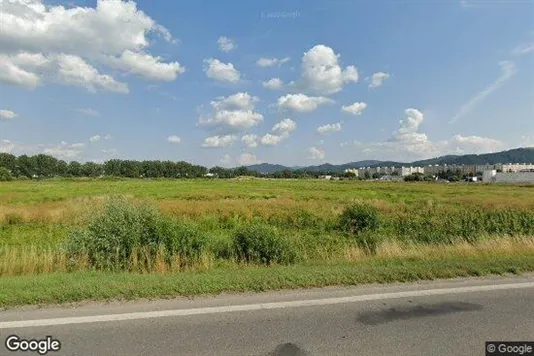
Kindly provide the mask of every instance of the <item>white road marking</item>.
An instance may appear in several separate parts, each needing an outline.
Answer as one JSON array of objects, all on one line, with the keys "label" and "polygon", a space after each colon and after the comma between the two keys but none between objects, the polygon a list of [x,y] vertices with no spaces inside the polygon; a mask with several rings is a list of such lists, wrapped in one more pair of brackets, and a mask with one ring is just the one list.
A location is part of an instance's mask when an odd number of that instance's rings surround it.
[{"label": "white road marking", "polygon": [[199,308],[141,312],[90,316],[30,320],[10,321],[0,322],[0,329],[5,329],[35,327],[76,324],[132,320],[177,316],[185,316],[261,310],[316,306],[334,305],[338,304],[412,297],[429,296],[478,292],[532,288],[534,287],[534,282],[526,282],[522,283],[515,283],[488,285],[420,290],[385,293],[333,298],[266,303]]}]

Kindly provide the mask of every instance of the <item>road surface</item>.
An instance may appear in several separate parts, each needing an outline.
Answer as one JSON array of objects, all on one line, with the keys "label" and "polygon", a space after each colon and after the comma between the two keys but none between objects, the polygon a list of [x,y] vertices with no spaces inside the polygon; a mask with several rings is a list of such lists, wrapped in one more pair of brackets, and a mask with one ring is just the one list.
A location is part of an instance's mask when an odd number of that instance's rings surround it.
[{"label": "road surface", "polygon": [[164,301],[94,304],[72,307],[35,309],[27,307],[0,312],[0,332],[3,344],[0,349],[1,355],[38,355],[37,352],[8,352],[4,342],[10,334],[26,340],[33,339],[40,340],[50,336],[61,343],[61,349],[48,355],[277,355],[281,356],[302,355],[484,355],[485,341],[496,340],[534,340],[534,275],[526,275],[521,277],[493,277],[383,286],[378,285],[344,288],[327,288],[311,290],[222,296],[189,300],[182,299]]}]

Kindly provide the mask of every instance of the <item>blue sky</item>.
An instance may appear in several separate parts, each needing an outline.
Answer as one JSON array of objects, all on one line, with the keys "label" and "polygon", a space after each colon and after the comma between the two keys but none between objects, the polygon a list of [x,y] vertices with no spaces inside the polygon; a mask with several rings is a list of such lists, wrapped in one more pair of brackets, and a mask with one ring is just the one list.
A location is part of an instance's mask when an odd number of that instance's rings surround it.
[{"label": "blue sky", "polygon": [[184,160],[209,166],[231,166],[264,162],[294,165],[347,162],[368,159],[386,159],[406,161],[452,153],[478,153],[534,145],[534,1],[526,1],[214,1],[74,1],[0,0],[0,64],[0,151],[18,154],[47,153],[66,160],[103,161],[111,158]]}]

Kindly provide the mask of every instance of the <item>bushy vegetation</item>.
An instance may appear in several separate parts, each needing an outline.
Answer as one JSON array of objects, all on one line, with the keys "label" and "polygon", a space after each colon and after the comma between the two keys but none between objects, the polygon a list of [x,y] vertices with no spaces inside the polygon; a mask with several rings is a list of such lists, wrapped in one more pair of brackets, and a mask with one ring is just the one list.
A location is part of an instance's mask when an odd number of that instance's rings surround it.
[{"label": "bushy vegetation", "polygon": [[271,226],[256,222],[251,223],[253,224],[243,226],[237,229],[234,236],[234,243],[236,254],[239,260],[249,263],[255,263],[269,265],[274,263],[281,264],[285,264],[294,262],[297,256],[292,244],[282,237],[277,229]]},{"label": "bushy vegetation", "polygon": [[[417,248],[424,246],[439,249],[445,246],[474,246],[487,241],[534,236],[534,190],[526,186],[443,185],[376,182],[279,181],[259,180],[212,180],[87,180],[15,181],[0,185],[0,274],[32,274],[68,270],[124,270],[140,272],[177,272],[247,264],[261,265],[322,263],[389,256],[391,250]],[[109,192],[121,194],[127,198],[108,199]]]},{"label": "bushy vegetation", "polygon": [[339,217],[339,226],[341,230],[353,237],[358,245],[368,254],[376,254],[378,248],[381,240],[381,235],[377,232],[380,228],[381,222],[380,214],[376,208],[367,204],[356,204],[346,208]]},{"label": "bushy vegetation", "polygon": [[86,226],[73,230],[69,235],[67,250],[70,258],[75,262],[79,259],[87,258],[89,265],[95,269],[112,270],[130,270],[133,264],[139,267],[139,260],[146,269],[152,268],[158,257],[163,257],[166,263],[170,263],[173,258],[177,257],[182,265],[198,261],[200,257],[206,242],[197,225],[191,222],[183,221],[173,221],[161,215],[157,208],[147,205],[134,205],[121,198],[113,198],[98,212],[91,218]]},{"label": "bushy vegetation", "polygon": [[5,181],[10,181],[13,179],[11,174],[9,170],[5,168],[0,166],[0,182]]}]

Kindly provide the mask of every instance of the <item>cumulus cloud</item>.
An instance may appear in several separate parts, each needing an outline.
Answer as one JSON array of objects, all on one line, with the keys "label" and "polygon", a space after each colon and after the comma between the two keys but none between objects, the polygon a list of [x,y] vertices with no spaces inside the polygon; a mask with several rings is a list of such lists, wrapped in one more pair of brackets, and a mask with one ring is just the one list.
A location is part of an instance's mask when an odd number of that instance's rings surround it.
[{"label": "cumulus cloud", "polygon": [[263,57],[259,59],[258,59],[256,63],[257,65],[258,66],[263,68],[276,66],[280,66],[289,61],[291,57],[277,58],[267,58]]},{"label": "cumulus cloud", "polygon": [[175,135],[170,135],[172,136],[167,137],[167,141],[174,144],[177,144],[181,142],[181,138],[180,137]]},{"label": "cumulus cloud", "polygon": [[341,91],[346,84],[353,82],[358,82],[358,73],[356,67],[351,65],[343,69],[339,62],[340,55],[335,53],[333,49],[324,45],[316,45],[308,51],[304,53],[301,63],[301,77],[297,82],[292,84],[296,87],[322,95],[330,95]]},{"label": "cumulus cloud", "polygon": [[254,134],[246,134],[248,135],[243,135],[241,139],[244,145],[249,148],[256,148],[258,145],[258,136]]},{"label": "cumulus cloud", "polygon": [[500,141],[494,139],[477,136],[469,136],[455,135],[449,142],[448,146],[450,151],[466,153],[493,152],[503,148],[504,144]]},{"label": "cumulus cloud", "polygon": [[202,142],[202,147],[209,148],[216,148],[227,147],[233,144],[237,139],[238,138],[234,135],[226,135],[222,136],[213,136],[207,137],[205,138],[203,144]]},{"label": "cumulus cloud", "polygon": [[73,85],[93,91],[101,90],[127,94],[127,86],[107,74],[103,74],[95,68],[95,64],[112,66],[119,69],[137,74],[147,79],[162,80],[174,80],[184,69],[177,62],[163,63],[160,57],[154,56],[147,52],[151,42],[150,35],[155,34],[172,43],[176,42],[168,30],[143,12],[138,10],[135,1],[97,0],[95,8],[76,6],[66,8],[61,5],[46,5],[40,0],[13,0],[2,1],[0,19],[2,26],[0,33],[0,61],[4,64],[0,70],[0,82],[32,88],[52,82],[64,85]]},{"label": "cumulus cloud", "polygon": [[225,36],[222,36],[218,38],[217,42],[219,49],[220,50],[227,53],[237,48],[237,45],[234,40]]},{"label": "cumulus cloud", "polygon": [[282,89],[284,85],[283,81],[281,79],[277,78],[273,78],[269,80],[262,82],[263,87],[269,89],[273,90]]},{"label": "cumulus cloud", "polygon": [[296,122],[288,118],[285,119],[277,123],[273,126],[272,131],[282,136],[286,136],[288,135],[295,130],[297,125]]},{"label": "cumulus cloud", "polygon": [[165,63],[161,62],[162,58],[158,56],[155,57],[146,53],[136,52],[129,50],[125,50],[119,58],[111,57],[108,58],[108,63],[112,66],[141,76],[148,79],[163,81],[174,81],[180,74],[184,73],[186,69],[178,62]]},{"label": "cumulus cloud", "polygon": [[356,102],[352,104],[347,106],[342,106],[341,111],[347,113],[357,116],[360,115],[367,106],[367,104],[363,102]]},{"label": "cumulus cloud", "polygon": [[231,165],[233,160],[231,156],[229,154],[225,154],[220,160],[220,162],[223,166],[227,167]]},{"label": "cumulus cloud", "polygon": [[5,121],[14,119],[17,115],[16,113],[10,110],[9,110],[4,109],[0,110],[0,121]]},{"label": "cumulus cloud", "polygon": [[331,103],[335,102],[334,101],[325,97],[318,97],[308,96],[304,94],[301,93],[297,94],[288,94],[279,98],[278,97],[277,105],[279,108],[301,113],[309,113],[315,111],[318,107],[320,105]]},{"label": "cumulus cloud", "polygon": [[61,141],[60,144],[52,147],[46,148],[43,151],[43,153],[51,155],[59,159],[73,159],[79,157],[82,152],[83,152],[85,148],[85,144],[81,143],[68,144],[64,141]]},{"label": "cumulus cloud", "polygon": [[481,153],[504,148],[504,143],[494,139],[477,136],[469,136],[455,135],[451,139],[435,142],[429,139],[425,133],[420,132],[420,127],[424,120],[424,116],[422,112],[413,108],[405,109],[405,118],[399,121],[399,127],[386,141],[370,144],[362,152],[373,152],[377,159],[390,159],[400,161],[408,161],[454,153]]},{"label": "cumulus cloud", "polygon": [[273,135],[268,133],[261,137],[260,141],[262,145],[270,146],[274,146],[281,142],[282,141],[284,137],[277,135]]},{"label": "cumulus cloud", "polygon": [[90,137],[89,141],[91,142],[95,142],[100,141],[101,137],[100,135],[95,135],[91,137]]},{"label": "cumulus cloud", "polygon": [[235,84],[240,80],[240,72],[236,69],[234,67],[232,63],[224,63],[215,58],[212,58],[204,60],[204,71],[207,77],[218,81],[227,82]]},{"label": "cumulus cloud", "polygon": [[321,126],[316,129],[317,133],[324,135],[331,133],[337,132],[341,131],[341,123],[337,123],[333,124],[329,124]]},{"label": "cumulus cloud", "polygon": [[213,110],[212,114],[206,117],[201,116],[199,119],[199,124],[203,126],[211,126],[228,129],[235,131],[250,128],[257,125],[263,121],[263,117],[261,114],[254,111],[255,104],[259,99],[248,94],[240,92],[228,97],[220,97],[210,103]]},{"label": "cumulus cloud", "polygon": [[390,74],[383,72],[378,72],[371,75],[370,81],[369,88],[376,88],[381,86],[384,82],[386,80],[390,78]]},{"label": "cumulus cloud", "polygon": [[227,110],[253,110],[255,105],[260,99],[245,92],[238,92],[238,93],[231,95],[227,97],[220,97],[210,103],[213,108],[218,111]]},{"label": "cumulus cloud", "polygon": [[102,74],[94,67],[79,56],[68,54],[50,54],[46,56],[39,54],[33,54],[25,52],[21,52],[13,55],[8,55],[0,54],[0,62],[6,63],[5,67],[0,68],[0,82],[22,86],[32,89],[46,82],[52,83],[56,83],[69,86],[76,86],[84,88],[91,92],[102,91],[107,91],[119,93],[128,93],[128,86],[124,83],[117,81],[111,75]]},{"label": "cumulus cloud", "polygon": [[308,158],[314,160],[323,160],[325,157],[325,151],[320,148],[316,147],[310,147],[308,150],[308,151],[310,155]]},{"label": "cumulus cloud", "polygon": [[251,153],[244,153],[239,157],[238,161],[239,165],[244,166],[245,166],[263,163],[253,154]]}]

